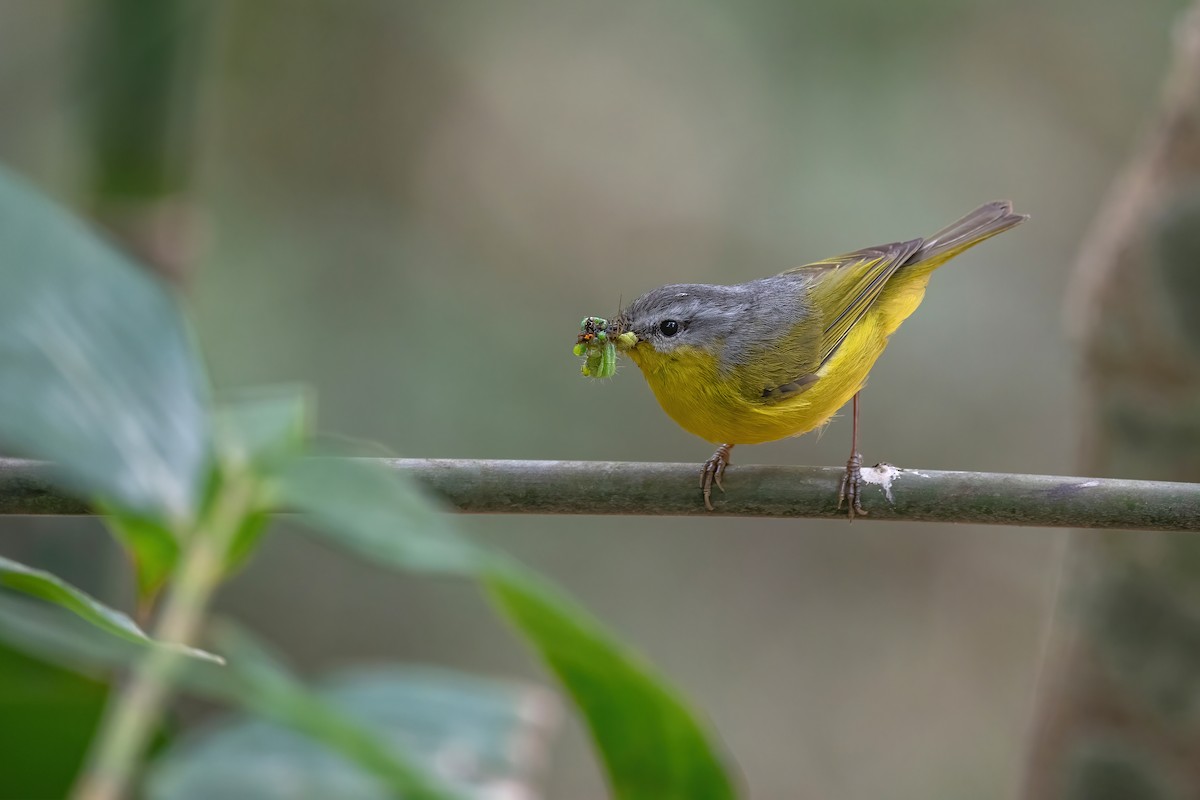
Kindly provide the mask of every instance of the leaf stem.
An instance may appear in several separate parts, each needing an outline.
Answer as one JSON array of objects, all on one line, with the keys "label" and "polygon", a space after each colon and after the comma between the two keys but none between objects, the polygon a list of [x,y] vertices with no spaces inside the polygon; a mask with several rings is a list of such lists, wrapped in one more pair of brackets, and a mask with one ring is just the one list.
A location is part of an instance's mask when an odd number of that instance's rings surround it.
[{"label": "leaf stem", "polygon": [[[184,657],[174,647],[156,646],[148,650],[135,666],[129,679],[108,707],[94,743],[88,764],[73,790],[73,800],[118,800],[126,795],[148,741],[158,722],[171,691],[171,685]],[[184,550],[177,575],[153,632],[153,638],[164,643],[192,644],[201,626],[208,604],[224,573],[226,554],[244,517],[252,511],[256,496],[256,485],[247,475],[237,475],[226,482],[211,511],[192,531]]]}]

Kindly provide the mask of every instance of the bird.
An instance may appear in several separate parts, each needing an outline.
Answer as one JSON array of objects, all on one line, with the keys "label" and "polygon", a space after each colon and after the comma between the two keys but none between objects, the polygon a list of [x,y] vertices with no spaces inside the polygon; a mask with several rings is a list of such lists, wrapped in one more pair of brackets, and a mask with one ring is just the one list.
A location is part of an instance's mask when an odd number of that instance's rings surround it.
[{"label": "bird", "polygon": [[626,305],[613,319],[585,318],[575,353],[591,356],[582,373],[602,378],[613,373],[612,349],[635,363],[664,411],[685,430],[719,446],[699,474],[705,508],[712,511],[712,485],[724,492],[722,480],[735,446],[757,444],[801,435],[822,427],[848,402],[853,404],[850,454],[838,494],[838,509],[847,504],[849,518],[868,513],[862,506],[862,459],[858,446],[859,396],[871,370],[897,328],[919,307],[933,271],[968,249],[1027,220],[1027,215],[1014,214],[1008,201],[995,201],[981,206],[931,236],[869,247],[784,271],[773,276],[732,285],[672,284],[649,291]]}]

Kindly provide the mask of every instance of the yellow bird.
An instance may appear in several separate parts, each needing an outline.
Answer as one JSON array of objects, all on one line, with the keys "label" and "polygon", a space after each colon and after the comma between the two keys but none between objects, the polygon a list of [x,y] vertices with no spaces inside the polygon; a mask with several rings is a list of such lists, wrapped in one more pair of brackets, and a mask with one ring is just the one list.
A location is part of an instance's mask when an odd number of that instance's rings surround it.
[{"label": "yellow bird", "polygon": [[992,202],[981,207],[932,236],[868,248],[796,268],[771,277],[734,285],[677,284],[660,287],[634,300],[611,322],[588,317],[576,351],[592,353],[589,365],[605,364],[604,371],[584,369],[584,374],[610,375],[612,358],[601,359],[597,345],[613,348],[635,361],[664,411],[686,430],[720,446],[702,469],[700,483],[706,507],[712,511],[711,486],[720,487],[734,445],[760,443],[800,435],[820,427],[851,399],[854,403],[851,453],[839,493],[839,507],[847,501],[850,517],[866,513],[861,506],[861,456],[858,451],[858,394],[891,335],[922,301],[932,271],[971,247],[1024,221],[1028,216],[1013,214],[1009,202]]}]

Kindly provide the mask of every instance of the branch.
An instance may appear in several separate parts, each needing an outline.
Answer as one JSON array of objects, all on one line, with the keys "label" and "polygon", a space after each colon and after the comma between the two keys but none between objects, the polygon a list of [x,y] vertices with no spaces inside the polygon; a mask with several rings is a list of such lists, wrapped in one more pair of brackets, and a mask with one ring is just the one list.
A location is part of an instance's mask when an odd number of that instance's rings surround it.
[{"label": "branch", "polygon": [[[714,497],[715,512],[705,512],[699,490],[699,464],[554,461],[383,459],[379,462],[420,482],[454,509],[469,513],[733,516],[843,518],[836,505],[842,468],[731,465],[724,479],[727,492]],[[1177,531],[1200,530],[1200,484],[992,473],[948,472],[902,469],[886,466],[864,469],[866,519],[1057,527]],[[89,514],[88,506],[53,487],[50,464],[0,458],[0,515],[31,514]]]}]

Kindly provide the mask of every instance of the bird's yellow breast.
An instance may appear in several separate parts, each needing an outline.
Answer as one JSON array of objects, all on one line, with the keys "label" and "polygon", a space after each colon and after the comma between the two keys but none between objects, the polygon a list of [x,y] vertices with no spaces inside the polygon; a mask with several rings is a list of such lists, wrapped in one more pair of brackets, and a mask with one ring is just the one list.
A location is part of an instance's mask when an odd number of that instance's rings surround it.
[{"label": "bird's yellow breast", "polygon": [[887,293],[848,334],[847,338],[817,374],[818,379],[793,396],[771,402],[752,389],[748,390],[733,371],[722,371],[718,353],[684,346],[664,354],[643,343],[626,353],[637,364],[662,408],[684,429],[711,442],[721,444],[755,444],[801,435],[822,426],[863,387],[870,370],[886,346],[888,337],[922,301],[927,275]]}]

